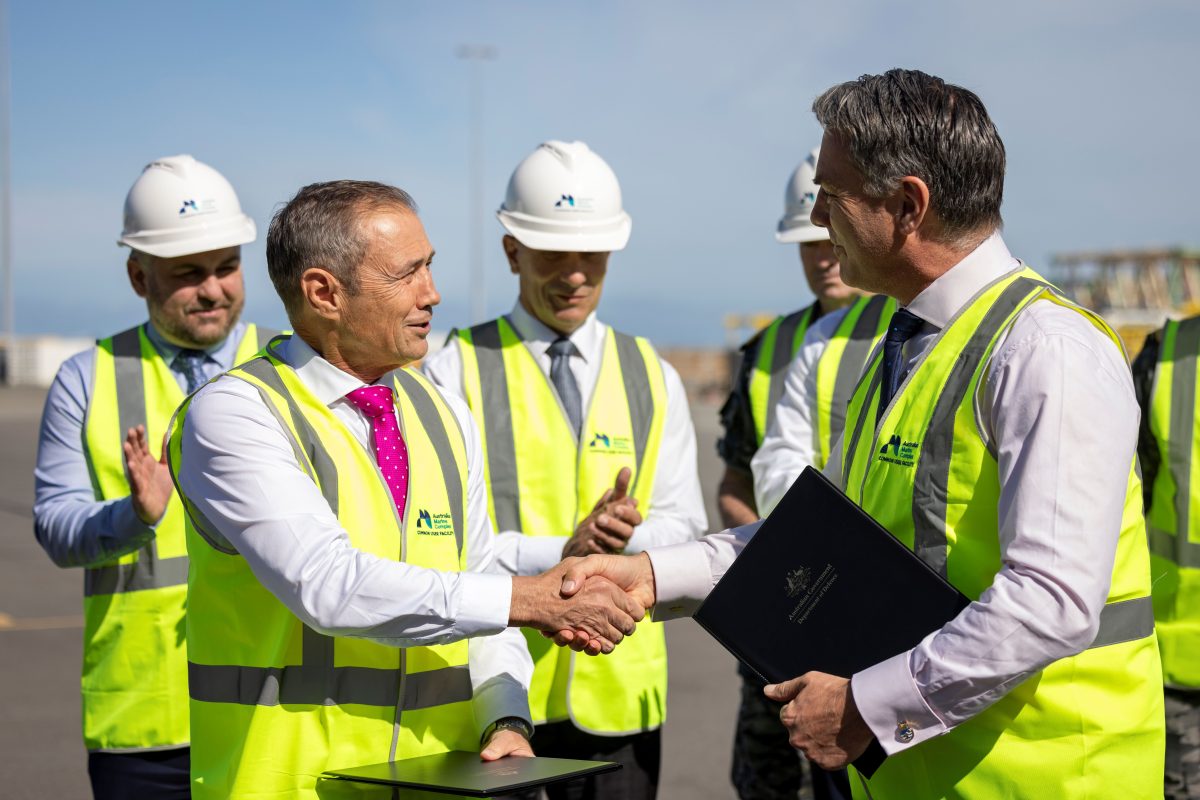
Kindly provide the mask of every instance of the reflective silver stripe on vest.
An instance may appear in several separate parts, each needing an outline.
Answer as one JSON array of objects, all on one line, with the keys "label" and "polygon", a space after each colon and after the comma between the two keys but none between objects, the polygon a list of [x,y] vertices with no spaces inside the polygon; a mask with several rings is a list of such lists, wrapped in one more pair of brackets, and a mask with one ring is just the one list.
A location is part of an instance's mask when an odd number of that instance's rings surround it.
[{"label": "reflective silver stripe on vest", "polygon": [[797,332],[802,326],[807,328],[816,304],[810,306],[787,316],[779,323],[770,360],[770,366],[766,418],[763,430],[769,431],[775,416],[775,410],[781,399],[784,389],[784,374],[795,353],[793,345]]},{"label": "reflective silver stripe on vest", "polygon": [[[337,705],[356,704],[390,708],[396,706],[401,683],[401,670],[360,667],[337,667],[314,669],[301,665],[278,668],[207,665],[188,662],[189,694],[194,701],[264,706],[289,705]],[[399,705],[401,711],[416,710],[471,700],[473,694],[468,665],[407,674],[404,683],[404,696]]]},{"label": "reflective silver stripe on vest", "polygon": [[868,301],[850,333],[838,365],[830,412],[829,445],[834,446],[843,430],[848,407],[865,365],[871,353],[881,317],[890,299],[884,295],[876,295]]},{"label": "reflective silver stripe on vest", "polygon": [[279,330],[261,327],[256,325],[256,342],[258,351],[264,349],[272,340],[281,335]]},{"label": "reflective silver stripe on vest", "polygon": [[497,529],[501,531],[521,530],[520,515],[520,488],[511,415],[509,408],[507,380],[498,319],[470,328],[478,368],[487,452],[489,487],[493,500]]},{"label": "reflective silver stripe on vest", "polygon": [[1155,627],[1152,600],[1149,596],[1109,603],[1101,610],[1098,633],[1089,649],[1093,649],[1145,638],[1153,633]]},{"label": "reflective silver stripe on vest", "polygon": [[631,422],[635,452],[635,462],[637,479],[629,494],[634,493],[642,475],[643,460],[648,444],[655,411],[654,402],[644,358],[635,338],[618,332],[614,331],[616,349]]},{"label": "reflective silver stripe on vest", "polygon": [[[84,570],[84,596],[88,597],[149,590],[187,584],[188,563],[186,556],[158,560],[156,542],[152,540],[138,552],[136,562],[89,567]],[[114,445],[119,447],[128,429],[147,424],[144,372],[140,335],[141,325],[112,336],[112,354],[117,401],[119,436]]]},{"label": "reflective silver stripe on vest", "polygon": [[1170,399],[1169,428],[1167,446],[1167,465],[1175,485],[1174,507],[1176,524],[1174,533],[1151,528],[1149,541],[1151,552],[1182,567],[1195,568],[1200,565],[1200,545],[1190,541],[1191,472],[1192,468],[1196,398],[1197,357],[1200,352],[1200,318],[1190,318],[1177,324],[1177,328],[1172,355],[1173,371]]},{"label": "reflective silver stripe on vest", "polygon": [[465,527],[464,510],[464,489],[458,467],[449,438],[449,434],[433,400],[426,388],[409,372],[399,369],[390,374],[403,389],[414,406],[418,420],[436,452],[443,476],[448,497],[458,552],[460,560],[463,552]]},{"label": "reflective silver stripe on vest", "polygon": [[86,568],[84,575],[84,597],[116,594],[183,585],[187,583],[188,569],[188,559],[184,556],[159,560],[155,556],[156,548],[153,541],[138,551],[138,560],[133,563],[125,563]]},{"label": "reflective silver stripe on vest", "polygon": [[[843,450],[844,456],[842,462],[842,490],[850,495],[851,490],[849,485],[854,459],[862,433],[866,428],[865,422],[868,418],[873,419],[877,415],[870,413],[872,398],[879,392],[882,380],[882,369],[873,365],[878,358],[872,361],[872,370],[869,384],[853,431],[846,446]],[[879,352],[880,348],[876,348],[875,352]]]},{"label": "reflective silver stripe on vest", "polygon": [[1045,284],[1023,276],[1012,282],[987,311],[983,319],[955,361],[935,406],[925,438],[921,444],[914,482],[912,510],[914,525],[913,550],[924,562],[944,577],[946,573],[947,541],[945,525],[956,414],[972,384],[973,377],[995,339],[1010,317],[1032,293],[1046,289]]}]

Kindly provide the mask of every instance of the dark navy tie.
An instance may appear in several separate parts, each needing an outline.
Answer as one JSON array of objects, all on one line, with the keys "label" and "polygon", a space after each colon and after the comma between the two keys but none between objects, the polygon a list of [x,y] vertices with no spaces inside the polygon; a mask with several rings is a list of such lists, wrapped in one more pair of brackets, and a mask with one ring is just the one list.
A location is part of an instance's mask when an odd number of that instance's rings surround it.
[{"label": "dark navy tie", "polygon": [[204,374],[202,367],[207,356],[204,351],[192,349],[181,349],[174,360],[173,365],[176,370],[184,375],[187,385],[187,394],[192,394],[205,383],[207,379]]},{"label": "dark navy tie", "polygon": [[918,332],[924,323],[922,319],[902,308],[893,315],[884,342],[882,370],[881,395],[877,413],[877,424],[882,418],[883,413],[899,388],[903,372],[903,345]]},{"label": "dark navy tie", "polygon": [[577,352],[572,342],[566,337],[560,337],[551,343],[547,351],[551,357],[550,378],[557,391],[569,421],[577,437],[579,436],[582,423],[582,402],[578,385],[569,366],[570,357]]}]

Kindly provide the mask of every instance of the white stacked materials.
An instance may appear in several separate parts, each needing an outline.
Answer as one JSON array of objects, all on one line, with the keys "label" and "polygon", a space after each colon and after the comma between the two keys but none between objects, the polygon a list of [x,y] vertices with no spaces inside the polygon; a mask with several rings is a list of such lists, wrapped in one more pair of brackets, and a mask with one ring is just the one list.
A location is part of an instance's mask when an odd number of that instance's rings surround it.
[{"label": "white stacked materials", "polygon": [[61,364],[69,357],[94,345],[94,339],[79,337],[48,336],[18,337],[13,343],[12,352],[7,360],[8,385],[48,387],[52,382]]}]

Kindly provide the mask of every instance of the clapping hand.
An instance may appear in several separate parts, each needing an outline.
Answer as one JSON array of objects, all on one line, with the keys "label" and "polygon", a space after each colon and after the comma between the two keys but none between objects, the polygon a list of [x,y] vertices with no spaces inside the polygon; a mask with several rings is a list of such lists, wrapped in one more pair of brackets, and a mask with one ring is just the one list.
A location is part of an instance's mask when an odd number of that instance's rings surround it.
[{"label": "clapping hand", "polygon": [[128,430],[123,449],[131,492],[130,496],[134,511],[142,522],[148,525],[155,525],[164,514],[174,489],[166,459],[167,447],[164,441],[161,457],[156,460],[149,450],[145,427],[140,425]]},{"label": "clapping hand", "polygon": [[632,473],[627,466],[619,471],[613,487],[605,491],[587,517],[581,521],[563,549],[562,555],[566,557],[605,553],[621,553],[632,535],[635,527],[644,521],[637,507],[637,500],[627,495]]}]

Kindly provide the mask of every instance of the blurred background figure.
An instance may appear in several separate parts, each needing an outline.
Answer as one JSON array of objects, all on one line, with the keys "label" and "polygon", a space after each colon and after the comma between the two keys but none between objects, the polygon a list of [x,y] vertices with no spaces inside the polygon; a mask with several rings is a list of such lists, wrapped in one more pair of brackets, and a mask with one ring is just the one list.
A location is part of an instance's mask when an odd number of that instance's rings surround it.
[{"label": "blurred background figure", "polygon": [[[548,141],[515,168],[497,216],[507,232],[501,241],[511,272],[518,276],[518,298],[509,314],[456,333],[442,351],[428,359],[424,368],[437,385],[465,396],[483,433],[499,564],[514,575],[535,574],[574,554],[641,552],[648,547],[693,540],[707,524],[698,477],[695,435],[684,388],[675,369],[661,359],[647,340],[615,331],[596,317],[611,252],[624,249],[632,229],[617,179],[609,165],[582,142]],[[667,658],[662,625],[642,623],[634,636],[603,658],[581,658],[534,633],[525,635],[536,666],[530,695],[538,755],[617,761],[623,770],[547,790],[551,798],[653,798],[657,791],[667,696]]]},{"label": "blurred background figure", "polygon": [[175,408],[204,382],[256,352],[275,333],[238,321],[244,304],[241,246],[256,240],[255,222],[243,213],[233,187],[220,173],[189,155],[160,158],[147,166],[127,194],[120,244],[131,248],[125,266],[132,291],[145,300],[149,320],[97,342],[62,365],[46,399],[37,453],[34,528],[38,541],[57,566],[84,568],[83,732],[93,793],[98,798],[189,797],[189,725],[186,654],[183,631],[187,573],[182,511],[163,460],[162,439]]},{"label": "blurred background figure", "polygon": [[[813,150],[793,172],[785,189],[784,213],[777,225],[776,240],[784,244],[797,244],[806,282],[815,298],[814,303],[777,319],[741,346],[742,362],[733,388],[720,413],[724,434],[716,448],[726,467],[717,493],[722,522],[727,528],[748,524],[769,513],[779,498],[774,496],[769,508],[756,502],[752,463],[767,437],[778,439],[786,432],[786,445],[795,452],[777,472],[791,475],[780,482],[784,492],[806,464],[821,468],[840,432],[848,399],[871,348],[886,329],[894,305],[882,297],[867,296],[842,282],[840,264],[826,230],[812,224],[810,216],[818,188],[813,181],[819,150]],[[787,732],[779,723],[779,705],[763,696],[764,682],[740,664],[741,700],[734,734],[732,780],[741,799],[796,797],[803,786],[803,757],[788,742]],[[809,764],[812,787],[816,799],[850,797],[844,770],[830,773]],[[785,427],[774,423],[786,386],[794,388],[793,407],[798,418]],[[806,363],[804,377],[794,378],[802,345]]]},{"label": "blurred background figure", "polygon": [[1139,448],[1148,536],[1150,545],[1155,622],[1163,668],[1167,739],[1165,771],[1165,796],[1171,800],[1200,797],[1200,538],[1200,491],[1195,477],[1200,474],[1200,429],[1197,425],[1197,359],[1200,354],[1200,317],[1192,316],[1181,321],[1169,320],[1162,329],[1149,335],[1132,368],[1141,414]]}]

